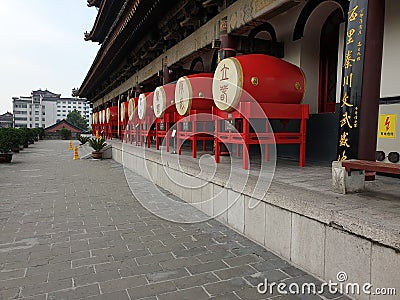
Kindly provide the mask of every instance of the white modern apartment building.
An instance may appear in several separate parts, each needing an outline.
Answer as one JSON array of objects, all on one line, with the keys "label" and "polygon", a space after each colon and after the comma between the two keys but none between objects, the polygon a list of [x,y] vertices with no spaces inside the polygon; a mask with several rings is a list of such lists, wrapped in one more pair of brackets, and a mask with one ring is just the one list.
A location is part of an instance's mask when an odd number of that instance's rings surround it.
[{"label": "white modern apartment building", "polygon": [[72,111],[76,109],[86,120],[88,124],[91,124],[91,112],[90,103],[86,102],[86,99],[76,98],[61,98],[57,100],[57,122],[67,118],[67,115]]},{"label": "white modern apartment building", "polygon": [[91,124],[91,111],[90,104],[86,102],[86,99],[76,98],[61,98],[61,94],[56,94],[46,90],[42,91],[40,89],[36,91],[32,91],[31,96],[27,97],[22,96],[20,97],[13,97],[14,127],[19,128],[23,127],[32,128],[39,127],[46,128],[66,118],[68,114],[75,109],[80,112],[82,116],[86,119],[88,124]]}]

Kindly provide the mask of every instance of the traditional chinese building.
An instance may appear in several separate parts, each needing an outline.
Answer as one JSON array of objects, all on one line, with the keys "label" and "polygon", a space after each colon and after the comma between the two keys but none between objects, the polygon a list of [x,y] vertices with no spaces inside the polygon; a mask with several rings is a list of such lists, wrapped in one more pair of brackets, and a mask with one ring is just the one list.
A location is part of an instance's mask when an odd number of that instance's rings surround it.
[{"label": "traditional chinese building", "polygon": [[[78,92],[79,96],[88,98],[93,104],[94,110],[115,104],[130,92],[140,92],[153,91],[159,84],[176,80],[182,75],[200,71],[211,72],[215,70],[219,50],[224,49],[226,56],[254,53],[263,53],[279,57],[302,68],[307,80],[307,88],[303,103],[309,104],[311,117],[308,123],[307,138],[307,159],[331,161],[344,153],[351,138],[355,140],[354,133],[342,132],[341,153],[337,152],[339,128],[359,127],[361,143],[371,144],[376,131],[376,116],[369,122],[358,121],[360,107],[340,112],[340,108],[349,108],[347,91],[342,89],[344,83],[359,85],[358,94],[373,99],[373,110],[366,105],[365,119],[377,114],[379,100],[387,102],[399,100],[400,89],[393,79],[400,66],[396,54],[400,44],[396,34],[400,27],[395,11],[399,9],[399,3],[393,0],[381,1],[369,1],[373,6],[368,16],[366,1],[277,1],[233,1],[133,1],[88,1],[88,6],[96,6],[100,9],[91,32],[85,33],[85,39],[102,44],[99,52]],[[357,70],[357,74],[347,72],[353,64],[365,67]],[[296,150],[282,146],[281,154],[289,154]],[[366,156],[375,155],[374,144]],[[349,12],[349,3],[354,4]]]},{"label": "traditional chinese building", "polygon": [[9,112],[3,113],[5,114],[0,115],[0,128],[12,128],[13,126],[13,114]]},{"label": "traditional chinese building", "polygon": [[70,131],[71,132],[71,136],[72,138],[76,138],[77,136],[83,132],[83,130],[75,126],[64,119],[44,129],[46,134],[46,139],[61,139],[62,137],[60,133],[60,130],[64,128]]},{"label": "traditional chinese building", "polygon": [[[202,0],[104,1],[88,1],[88,5],[98,7],[99,11],[92,29],[84,35],[86,40],[100,43],[101,47],[77,94],[93,103],[93,112],[104,111],[107,107],[118,106],[133,94],[153,91],[157,86],[178,80],[181,76],[201,72],[214,72],[220,59],[226,57],[258,53],[280,58],[301,68],[306,78],[306,90],[302,103],[309,105],[310,116],[307,125],[307,160],[322,161],[328,165],[334,160],[352,158],[375,160],[378,127],[379,105],[384,114],[394,114],[381,106],[400,102],[400,86],[397,79],[397,73],[400,68],[398,56],[400,49],[400,20],[398,16],[400,2],[396,0]],[[369,265],[372,260],[371,246],[363,247],[365,241],[383,243],[392,250],[399,247],[371,236],[371,232],[379,233],[355,217],[355,221],[349,221],[349,227],[341,226],[332,227],[336,222],[327,220],[339,213],[334,209],[328,215],[318,214],[315,206],[311,209],[314,213],[307,214],[302,208],[315,205],[304,202],[297,206],[282,199],[265,208],[267,216],[272,210],[270,220],[275,220],[280,234],[275,236],[276,244],[249,228],[261,226],[255,221],[246,225],[245,230],[237,224],[229,224],[282,256],[295,262],[321,278],[331,279],[335,276],[327,271],[328,261],[323,259],[321,263],[314,263],[341,243],[355,251],[339,264],[360,268]],[[396,127],[388,127],[387,122],[396,123],[395,119],[384,119],[378,138],[395,137]],[[304,237],[308,241],[297,248],[298,252],[290,252],[290,247],[302,240],[302,232],[298,237],[293,233],[300,228],[303,233],[312,228],[316,230]],[[298,147],[278,145],[278,155],[297,157]],[[361,237],[362,243],[344,242],[343,231],[350,232],[354,224],[358,226],[352,233],[352,238]],[[380,264],[384,265],[385,254],[398,259],[398,255],[375,246],[379,249]],[[328,236],[337,230],[343,239],[339,241]],[[368,258],[357,264],[360,249]],[[293,215],[285,215],[274,206],[282,207],[285,212],[290,211]],[[300,218],[304,227],[294,225]],[[369,280],[374,279],[369,268]],[[330,240],[332,248],[325,247]],[[285,233],[290,242],[285,243]]]}]

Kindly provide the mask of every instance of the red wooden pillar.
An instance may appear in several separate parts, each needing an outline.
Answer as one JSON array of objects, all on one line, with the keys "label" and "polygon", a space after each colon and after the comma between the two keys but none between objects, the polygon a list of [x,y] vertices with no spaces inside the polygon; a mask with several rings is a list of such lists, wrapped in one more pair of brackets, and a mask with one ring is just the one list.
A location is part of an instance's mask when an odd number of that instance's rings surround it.
[{"label": "red wooden pillar", "polygon": [[[221,45],[221,47],[218,54],[218,63],[223,59],[231,57],[236,56],[236,42],[230,35],[226,34],[224,29],[220,37]],[[229,151],[227,147],[224,143],[221,143],[218,148],[219,148],[220,153],[219,154],[224,156],[229,155]],[[219,143],[217,139],[216,143]]]},{"label": "red wooden pillar", "polygon": [[243,141],[242,150],[242,168],[246,170],[250,169],[249,168],[249,145],[247,142],[249,131],[249,122],[247,118],[243,118],[243,137],[245,140]]}]

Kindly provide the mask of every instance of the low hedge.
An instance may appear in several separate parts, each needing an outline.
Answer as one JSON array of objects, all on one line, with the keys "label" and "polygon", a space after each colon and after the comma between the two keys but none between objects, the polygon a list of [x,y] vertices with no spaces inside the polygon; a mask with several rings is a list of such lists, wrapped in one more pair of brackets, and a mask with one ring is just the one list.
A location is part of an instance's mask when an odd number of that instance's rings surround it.
[{"label": "low hedge", "polygon": [[41,134],[41,129],[36,128],[32,129],[28,128],[0,128],[0,153],[6,153],[13,149],[18,149],[22,145],[27,147],[29,143],[33,143],[35,139],[38,140]]}]

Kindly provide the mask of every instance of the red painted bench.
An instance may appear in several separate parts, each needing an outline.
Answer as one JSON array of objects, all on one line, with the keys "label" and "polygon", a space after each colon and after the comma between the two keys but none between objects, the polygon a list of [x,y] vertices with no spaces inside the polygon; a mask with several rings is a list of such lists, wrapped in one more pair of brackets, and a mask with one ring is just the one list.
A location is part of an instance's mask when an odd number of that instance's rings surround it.
[{"label": "red painted bench", "polygon": [[342,166],[345,168],[346,172],[351,173],[351,171],[356,171],[356,170],[360,171],[363,170],[367,172],[376,172],[390,174],[395,174],[400,175],[400,164],[390,163],[386,163],[373,161],[359,160],[347,160],[342,162]]}]

